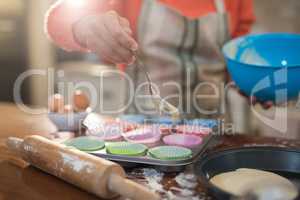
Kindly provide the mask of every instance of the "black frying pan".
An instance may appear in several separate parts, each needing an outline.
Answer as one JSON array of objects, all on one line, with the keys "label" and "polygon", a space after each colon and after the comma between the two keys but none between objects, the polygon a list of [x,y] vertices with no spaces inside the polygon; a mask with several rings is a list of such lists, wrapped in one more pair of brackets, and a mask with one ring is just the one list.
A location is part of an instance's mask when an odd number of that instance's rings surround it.
[{"label": "black frying pan", "polygon": [[[205,155],[202,159],[197,162],[195,166],[195,171],[201,178],[204,183],[207,187],[210,194],[216,198],[222,200],[228,200],[236,198],[232,195],[220,189],[209,183],[209,179],[218,174],[235,170],[239,168],[248,168],[264,170],[274,172],[287,178],[293,181],[300,181],[300,150],[289,149],[285,148],[273,147],[245,147],[247,148],[232,149],[209,154]],[[300,199],[299,197],[296,199]]]}]

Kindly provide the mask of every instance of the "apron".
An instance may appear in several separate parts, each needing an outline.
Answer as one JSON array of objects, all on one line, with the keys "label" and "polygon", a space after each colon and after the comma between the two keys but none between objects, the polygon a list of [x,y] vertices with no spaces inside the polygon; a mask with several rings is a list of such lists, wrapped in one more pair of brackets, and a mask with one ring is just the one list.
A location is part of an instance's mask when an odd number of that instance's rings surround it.
[{"label": "apron", "polygon": [[[215,0],[216,12],[200,18],[192,20],[181,15],[176,11],[157,1],[149,0],[144,0],[138,26],[138,41],[140,48],[140,57],[149,72],[153,82],[159,89],[160,95],[168,101],[179,108],[182,112],[187,114],[187,117],[199,117],[199,110],[192,106],[194,100],[191,97],[197,84],[206,81],[219,82],[224,80],[226,69],[221,51],[221,47],[229,38],[228,22],[223,0]],[[150,97],[140,98],[135,97],[135,103],[129,108],[128,113],[138,113],[155,114],[155,110]],[[134,81],[137,90],[141,91],[141,84],[145,82],[145,74],[137,67],[129,67],[127,71]],[[210,105],[213,101],[209,99],[206,101],[201,100],[201,102],[209,102]],[[149,94],[147,87],[144,87],[145,94]],[[201,93],[205,93],[202,88]]]}]

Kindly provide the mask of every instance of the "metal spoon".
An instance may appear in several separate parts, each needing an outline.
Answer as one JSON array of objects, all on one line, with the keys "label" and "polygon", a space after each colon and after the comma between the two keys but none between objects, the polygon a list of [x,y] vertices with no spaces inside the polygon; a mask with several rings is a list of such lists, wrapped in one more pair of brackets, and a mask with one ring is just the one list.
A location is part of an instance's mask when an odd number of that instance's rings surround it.
[{"label": "metal spoon", "polygon": [[155,91],[152,86],[153,84],[149,73],[146,68],[144,64],[141,60],[138,54],[135,54],[136,56],[135,62],[136,66],[140,68],[144,73],[146,77],[149,87],[149,92],[155,105],[157,110],[161,113],[163,112],[169,114],[173,119],[174,120],[178,120],[180,117],[180,113],[178,109],[174,106],[165,100],[158,94]]}]

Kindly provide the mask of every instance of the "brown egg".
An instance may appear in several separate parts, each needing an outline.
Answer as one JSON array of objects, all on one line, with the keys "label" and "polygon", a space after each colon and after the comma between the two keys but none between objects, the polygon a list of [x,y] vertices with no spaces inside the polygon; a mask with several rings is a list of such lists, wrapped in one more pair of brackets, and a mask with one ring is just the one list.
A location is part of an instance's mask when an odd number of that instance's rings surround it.
[{"label": "brown egg", "polygon": [[71,113],[75,110],[73,110],[73,106],[69,104],[68,104],[64,106],[64,113]]},{"label": "brown egg", "polygon": [[73,96],[74,110],[78,112],[84,111],[89,107],[90,103],[88,96],[85,94],[80,90],[76,90]]},{"label": "brown egg", "polygon": [[64,108],[64,100],[63,96],[59,94],[57,94],[53,95],[51,98],[50,96],[49,103],[49,108],[51,112],[63,112]]}]

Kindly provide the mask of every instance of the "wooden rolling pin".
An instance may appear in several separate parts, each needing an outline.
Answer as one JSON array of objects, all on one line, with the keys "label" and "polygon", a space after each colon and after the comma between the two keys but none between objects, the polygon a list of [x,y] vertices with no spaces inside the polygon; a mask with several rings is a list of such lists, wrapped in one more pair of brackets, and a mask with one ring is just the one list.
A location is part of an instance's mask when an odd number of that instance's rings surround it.
[{"label": "wooden rolling pin", "polygon": [[75,149],[69,148],[61,144],[56,143],[40,136],[29,136],[24,139],[14,138],[9,138],[7,141],[7,145],[9,149],[15,152],[22,157],[25,161],[38,168],[65,181],[102,198],[109,199],[116,197],[120,195],[129,199],[138,200],[142,199],[147,200],[158,200],[159,196],[142,186],[132,181],[125,178],[125,173],[122,167],[117,164],[88,154]]}]

